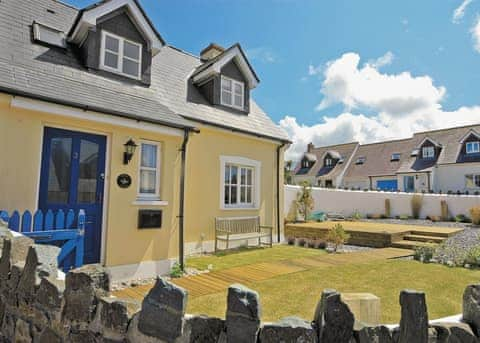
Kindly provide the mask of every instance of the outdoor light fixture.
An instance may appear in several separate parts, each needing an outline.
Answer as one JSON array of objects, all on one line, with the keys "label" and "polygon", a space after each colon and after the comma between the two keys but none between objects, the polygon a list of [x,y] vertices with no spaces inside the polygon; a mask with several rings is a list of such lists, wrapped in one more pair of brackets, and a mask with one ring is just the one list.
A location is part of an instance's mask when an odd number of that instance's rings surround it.
[{"label": "outdoor light fixture", "polygon": [[125,148],[124,157],[123,163],[126,165],[129,163],[133,156],[137,146],[137,145],[131,138],[124,144]]}]

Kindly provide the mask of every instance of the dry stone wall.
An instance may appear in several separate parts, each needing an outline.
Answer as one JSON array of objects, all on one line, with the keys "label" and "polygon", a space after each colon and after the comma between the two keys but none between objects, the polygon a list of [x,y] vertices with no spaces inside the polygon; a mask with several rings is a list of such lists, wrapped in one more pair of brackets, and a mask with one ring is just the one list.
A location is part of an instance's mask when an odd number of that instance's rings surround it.
[{"label": "dry stone wall", "polygon": [[261,301],[258,293],[241,285],[233,285],[228,289],[226,319],[185,314],[188,294],[181,288],[159,277],[141,304],[113,297],[109,293],[109,276],[100,265],[89,265],[69,272],[66,276],[59,272],[56,265],[57,247],[37,245],[23,237],[9,237],[3,240],[0,263],[0,342],[38,342],[42,343],[79,342],[106,342],[187,343],[191,342],[264,343],[284,342],[299,343],[313,342],[320,343],[416,343],[439,342],[443,343],[478,342],[480,331],[480,284],[466,287],[463,300],[463,323],[452,323],[429,325],[425,293],[409,290],[400,293],[401,319],[399,326],[392,330],[384,326],[366,326],[356,322],[353,314],[335,290],[325,290],[320,296],[313,320],[309,321],[294,317],[289,317],[274,323],[261,323]]}]

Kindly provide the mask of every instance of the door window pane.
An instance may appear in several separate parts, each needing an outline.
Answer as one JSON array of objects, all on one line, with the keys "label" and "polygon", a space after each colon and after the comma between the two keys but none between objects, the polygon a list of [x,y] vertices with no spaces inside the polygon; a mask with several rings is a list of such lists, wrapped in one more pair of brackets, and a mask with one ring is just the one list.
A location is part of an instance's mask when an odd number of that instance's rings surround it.
[{"label": "door window pane", "polygon": [[65,204],[68,203],[69,197],[71,166],[72,142],[72,138],[52,138],[50,146],[50,153],[48,177],[47,203]]},{"label": "door window pane", "polygon": [[99,144],[85,140],[81,140],[80,146],[79,163],[78,195],[76,200],[80,203],[96,203],[97,175],[99,149]]},{"label": "door window pane", "polygon": [[156,188],[156,181],[155,179],[156,173],[155,171],[147,170],[141,170],[140,181],[140,193],[145,194],[155,194]]}]

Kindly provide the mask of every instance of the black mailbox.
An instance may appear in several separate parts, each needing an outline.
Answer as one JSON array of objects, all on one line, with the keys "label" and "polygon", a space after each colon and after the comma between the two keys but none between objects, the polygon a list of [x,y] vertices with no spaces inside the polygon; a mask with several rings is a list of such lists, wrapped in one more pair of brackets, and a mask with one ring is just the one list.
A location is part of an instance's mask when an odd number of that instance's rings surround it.
[{"label": "black mailbox", "polygon": [[138,228],[141,229],[150,229],[154,228],[156,229],[160,229],[162,225],[162,211],[160,210],[139,210],[138,219]]}]

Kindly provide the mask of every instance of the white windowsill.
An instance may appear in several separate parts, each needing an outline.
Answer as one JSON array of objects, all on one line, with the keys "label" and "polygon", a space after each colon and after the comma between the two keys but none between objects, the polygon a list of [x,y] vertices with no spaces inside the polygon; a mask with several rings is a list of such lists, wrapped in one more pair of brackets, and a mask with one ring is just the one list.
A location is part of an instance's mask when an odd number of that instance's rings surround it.
[{"label": "white windowsill", "polygon": [[137,201],[132,202],[132,205],[141,206],[168,206],[168,201],[158,200],[139,199],[135,200]]},{"label": "white windowsill", "polygon": [[231,210],[234,211],[252,211],[259,210],[259,207],[222,207],[219,209],[229,211]]}]

